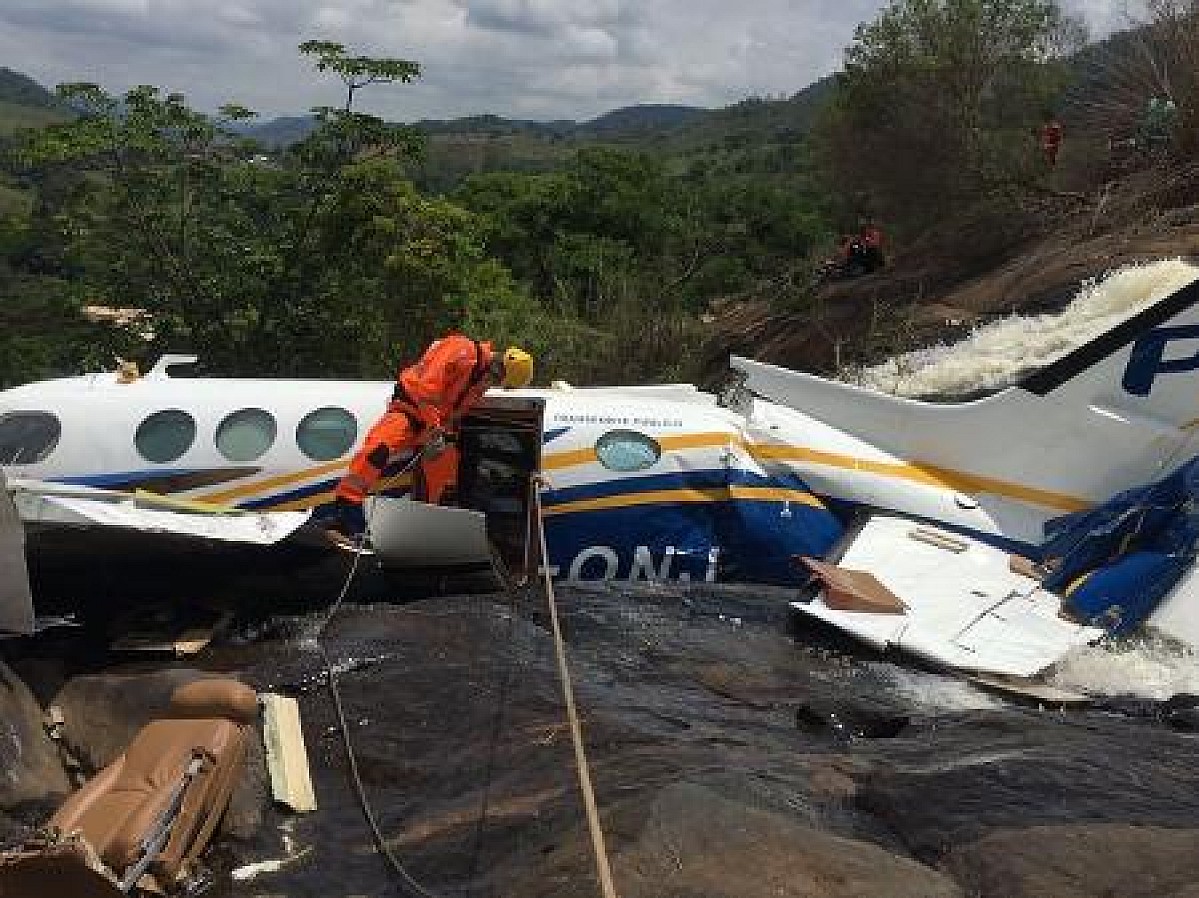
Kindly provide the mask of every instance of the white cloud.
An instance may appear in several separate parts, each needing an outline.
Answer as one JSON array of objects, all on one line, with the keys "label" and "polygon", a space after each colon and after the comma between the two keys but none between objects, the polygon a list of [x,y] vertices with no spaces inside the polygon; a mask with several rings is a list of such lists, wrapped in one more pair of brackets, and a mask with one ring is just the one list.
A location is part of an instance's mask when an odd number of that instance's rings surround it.
[{"label": "white cloud", "polygon": [[[675,102],[711,106],[727,104],[749,95],[788,95],[835,69],[857,23],[875,15],[881,0],[609,0],[206,0],[0,0],[0,64],[31,74],[49,86],[60,81],[95,80],[116,91],[144,82],[183,92],[197,105],[207,109],[233,98],[269,115],[302,113],[312,106],[337,101],[339,85],[315,73],[296,51],[298,42],[316,37],[341,41],[359,52],[413,59],[422,64],[423,78],[417,84],[364,91],[366,106],[395,119],[442,118],[481,112],[536,118],[587,118],[617,106],[641,102]],[[1121,6],[1108,0],[1070,0],[1101,30],[1120,24]]]}]

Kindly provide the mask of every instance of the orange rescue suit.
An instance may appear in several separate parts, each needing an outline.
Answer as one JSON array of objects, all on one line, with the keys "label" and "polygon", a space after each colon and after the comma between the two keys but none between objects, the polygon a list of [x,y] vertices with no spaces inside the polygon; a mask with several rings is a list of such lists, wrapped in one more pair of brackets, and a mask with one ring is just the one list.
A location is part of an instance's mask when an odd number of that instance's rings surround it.
[{"label": "orange rescue suit", "polygon": [[[456,333],[435,341],[415,364],[400,371],[389,408],[369,431],[363,445],[351,460],[348,472],[338,485],[336,495],[339,500],[360,504],[378,481],[391,459],[404,451],[417,449],[436,428],[451,435],[456,434],[462,416],[481,399],[488,385],[486,376],[495,356],[490,342],[480,342]],[[450,446],[437,457],[422,461],[416,478],[418,498],[436,504],[456,477],[458,452]]]}]

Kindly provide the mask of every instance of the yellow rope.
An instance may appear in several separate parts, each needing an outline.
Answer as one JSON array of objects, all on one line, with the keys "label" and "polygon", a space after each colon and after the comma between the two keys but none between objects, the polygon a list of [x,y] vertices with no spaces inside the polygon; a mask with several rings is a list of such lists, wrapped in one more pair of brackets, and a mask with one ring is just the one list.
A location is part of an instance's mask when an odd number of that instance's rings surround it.
[{"label": "yellow rope", "polygon": [[560,627],[549,563],[539,490],[535,486],[533,491],[541,555],[541,564],[554,640],[559,675],[571,733],[577,772],[593,848],[602,895],[606,898],[618,898],[613,883],[583,742],[581,727],[576,709],[573,690],[566,659],[565,646]]}]

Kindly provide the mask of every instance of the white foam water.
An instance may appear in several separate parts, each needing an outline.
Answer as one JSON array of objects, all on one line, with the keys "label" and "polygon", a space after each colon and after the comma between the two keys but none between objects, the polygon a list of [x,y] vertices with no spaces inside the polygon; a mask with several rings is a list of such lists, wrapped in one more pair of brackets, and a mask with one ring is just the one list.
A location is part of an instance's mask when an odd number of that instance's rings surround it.
[{"label": "white foam water", "polygon": [[875,665],[876,672],[891,686],[898,698],[906,704],[910,710],[928,713],[991,710],[1004,707],[1004,701],[971,685],[968,681],[955,677],[929,672],[912,670],[892,665]]},{"label": "white foam water", "polygon": [[1111,641],[1074,650],[1062,659],[1045,679],[1052,685],[1098,697],[1131,697],[1162,701],[1181,693],[1199,693],[1199,656],[1190,647],[1152,635]]},{"label": "white foam water", "polygon": [[1199,267],[1177,259],[1123,267],[1083,283],[1072,301],[1060,313],[1031,316],[1011,316],[980,327],[962,342],[933,346],[900,355],[873,367],[844,372],[841,379],[884,392],[905,396],[927,396],[960,394],[1001,388],[1018,380],[1021,375],[1048,364],[1193,281],[1199,278]]}]

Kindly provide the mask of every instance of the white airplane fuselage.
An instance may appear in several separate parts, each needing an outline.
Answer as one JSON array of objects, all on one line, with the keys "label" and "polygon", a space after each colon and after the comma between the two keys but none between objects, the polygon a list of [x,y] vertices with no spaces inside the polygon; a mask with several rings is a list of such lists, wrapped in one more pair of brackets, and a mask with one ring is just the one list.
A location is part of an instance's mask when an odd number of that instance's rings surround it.
[{"label": "white airplane fuselage", "polygon": [[[1114,467],[1030,463],[1040,444],[1076,439],[1080,423],[1063,413],[1054,425],[1005,443],[989,434],[990,452],[979,452],[979,436],[1034,415],[1044,399],[1013,389],[974,403],[946,407],[880,396],[884,406],[871,410],[876,395],[787,372],[794,385],[813,389],[812,402],[849,421],[845,429],[781,404],[752,399],[742,412],[719,406],[713,397],[688,386],[497,391],[542,405],[542,468],[549,485],[542,499],[551,566],[558,575],[575,579],[794,580],[793,556],[826,554],[858,507],[881,508],[941,523],[1016,546],[1036,543],[1044,520],[1099,500],[1122,486],[1144,481],[1174,444],[1122,421],[1121,482],[1113,483]],[[165,369],[126,383],[110,372],[31,384],[0,392],[0,448],[8,477],[125,491],[140,489],[184,499],[258,510],[318,510],[328,503],[352,453],[388,402],[389,382],[168,377]],[[37,415],[58,429],[51,447],[13,448],[2,432],[6,418]],[[1100,423],[1114,420],[1083,405],[1084,413]],[[837,408],[820,391],[832,391]],[[854,430],[872,430],[870,441]]]}]

